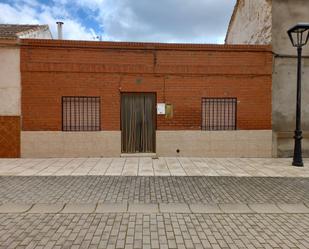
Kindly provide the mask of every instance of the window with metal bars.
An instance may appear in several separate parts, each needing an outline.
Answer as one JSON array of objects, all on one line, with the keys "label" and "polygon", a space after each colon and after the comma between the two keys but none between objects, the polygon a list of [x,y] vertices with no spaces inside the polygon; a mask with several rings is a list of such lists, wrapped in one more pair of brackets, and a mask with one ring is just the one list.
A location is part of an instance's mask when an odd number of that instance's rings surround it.
[{"label": "window with metal bars", "polygon": [[62,131],[98,131],[101,129],[100,106],[100,97],[68,96],[64,96],[62,99]]},{"label": "window with metal bars", "polygon": [[202,98],[202,124],[201,126],[202,130],[236,130],[237,108],[237,98]]}]

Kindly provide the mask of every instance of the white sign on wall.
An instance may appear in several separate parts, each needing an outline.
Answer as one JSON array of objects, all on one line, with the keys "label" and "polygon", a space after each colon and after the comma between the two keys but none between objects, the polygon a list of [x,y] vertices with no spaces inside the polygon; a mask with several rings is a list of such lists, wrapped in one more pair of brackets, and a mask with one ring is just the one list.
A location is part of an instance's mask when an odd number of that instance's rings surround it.
[{"label": "white sign on wall", "polygon": [[157,114],[160,115],[165,115],[165,103],[157,103]]}]

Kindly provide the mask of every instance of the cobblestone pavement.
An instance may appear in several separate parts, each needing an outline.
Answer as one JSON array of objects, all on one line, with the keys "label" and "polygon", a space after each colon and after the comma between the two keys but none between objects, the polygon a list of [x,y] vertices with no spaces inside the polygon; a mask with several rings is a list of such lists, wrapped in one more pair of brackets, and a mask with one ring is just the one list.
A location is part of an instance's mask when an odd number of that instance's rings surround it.
[{"label": "cobblestone pavement", "polygon": [[[309,214],[295,212],[271,213],[266,214],[254,213],[234,213],[210,214],[195,212],[188,213],[172,211],[147,214],[147,210],[143,213],[130,212],[126,213],[71,213],[44,214],[21,213],[17,214],[9,213],[0,214],[0,248],[7,249],[79,248],[120,248],[222,248],[309,248]],[[199,176],[64,176],[0,176],[0,204],[7,203],[45,203],[49,204],[70,203],[113,203],[122,204],[126,202],[131,203],[173,203],[177,204],[224,203],[229,204],[238,203],[242,204],[261,203],[269,204],[274,203],[305,203],[309,208],[309,178],[285,177],[265,177]]]},{"label": "cobblestone pavement", "polygon": [[92,176],[32,176],[28,177],[2,176],[0,179],[0,203],[12,202],[31,203],[86,203],[109,202],[164,203],[265,203],[297,203],[304,202],[309,203],[309,178],[281,178],[259,177],[150,177]]},{"label": "cobblestone pavement", "polygon": [[307,158],[304,161],[305,167],[291,167],[291,158],[198,158],[176,157],[162,157],[155,159],[145,157],[143,158],[61,158],[39,159],[0,159],[0,175],[17,175],[21,176],[40,175],[64,175],[68,176],[73,175],[98,175],[131,176],[199,176],[251,176],[288,177],[309,177],[309,162]]},{"label": "cobblestone pavement", "polygon": [[7,249],[14,248],[19,249],[42,248],[86,248],[90,249],[99,248],[105,249],[114,248],[197,248],[288,248],[309,248],[309,215],[301,215],[297,214],[289,215],[285,214],[269,215],[246,215],[242,214],[228,215],[184,214],[121,214],[85,214],[29,215],[0,215],[0,248]]}]

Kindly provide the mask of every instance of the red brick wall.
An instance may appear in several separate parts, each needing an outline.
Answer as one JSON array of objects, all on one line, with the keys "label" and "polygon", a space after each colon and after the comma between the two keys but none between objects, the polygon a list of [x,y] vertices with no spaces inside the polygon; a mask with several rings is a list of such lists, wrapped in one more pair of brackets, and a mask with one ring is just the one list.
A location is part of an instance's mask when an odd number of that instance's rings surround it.
[{"label": "red brick wall", "polygon": [[271,87],[272,57],[271,48],[267,46],[186,45],[123,43],[33,40],[23,40],[21,51],[22,89],[22,130],[61,130],[61,96],[101,96],[102,130],[120,130],[120,92],[157,92],[157,102],[163,102],[173,104],[174,110],[173,118],[167,119],[163,116],[157,116],[157,130],[199,130],[201,123],[201,97],[238,97],[237,124],[237,129],[271,129]]},{"label": "red brick wall", "polygon": [[20,117],[18,116],[0,116],[0,158],[10,158],[19,157],[20,155]]}]

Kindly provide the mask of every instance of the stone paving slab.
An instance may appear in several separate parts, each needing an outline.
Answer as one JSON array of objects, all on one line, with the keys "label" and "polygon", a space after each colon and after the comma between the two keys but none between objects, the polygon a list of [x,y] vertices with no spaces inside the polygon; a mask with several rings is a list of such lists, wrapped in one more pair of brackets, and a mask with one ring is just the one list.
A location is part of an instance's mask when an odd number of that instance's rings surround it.
[{"label": "stone paving slab", "polygon": [[215,214],[219,213],[223,213],[223,212],[219,207],[217,204],[190,204],[189,206],[192,212],[195,213]]},{"label": "stone paving slab", "polygon": [[284,212],[291,213],[309,213],[309,208],[303,204],[280,204],[282,203],[278,204],[278,207],[284,211]]},{"label": "stone paving slab", "polygon": [[252,210],[257,213],[262,213],[266,214],[268,213],[273,214],[280,213],[284,213],[284,211],[277,206],[279,205],[273,204],[248,204],[249,208]]},{"label": "stone paving slab", "polygon": [[73,213],[71,214],[78,213],[93,213],[95,211],[97,204],[92,204],[86,203],[88,204],[66,204],[64,208],[61,212],[62,213]]},{"label": "stone paving slab", "polygon": [[64,176],[81,175],[107,175],[122,176],[126,175],[141,176],[225,176],[252,177],[261,176],[270,177],[309,177],[309,159],[305,158],[304,161],[305,167],[301,168],[297,167],[291,167],[291,158],[213,158],[191,157],[162,157],[155,159],[148,157],[140,157],[132,158],[56,158],[34,159],[0,159],[0,175],[39,176],[60,175]]},{"label": "stone paving slab", "polygon": [[96,210],[95,208],[95,213],[120,213],[127,212],[128,210],[128,204],[126,203],[99,203],[97,206]]},{"label": "stone paving slab", "polygon": [[63,209],[65,204],[45,204],[37,203],[39,204],[34,204],[31,209],[26,212],[31,213],[39,213],[43,214],[50,213],[58,213]]},{"label": "stone paving slab", "polygon": [[187,204],[179,203],[160,203],[159,206],[160,212],[165,213],[191,213],[191,211],[188,205]]},{"label": "stone paving slab", "polygon": [[158,213],[159,211],[159,205],[157,204],[152,204],[134,203],[130,203],[128,208],[128,212],[135,213]]},{"label": "stone paving slab", "polygon": [[0,206],[0,213],[22,213],[28,211],[33,206],[32,204],[14,203],[6,203]]},{"label": "stone paving slab", "polygon": [[225,213],[234,213],[232,214],[241,213],[253,213],[256,211],[251,210],[247,204],[219,204],[219,208]]}]

